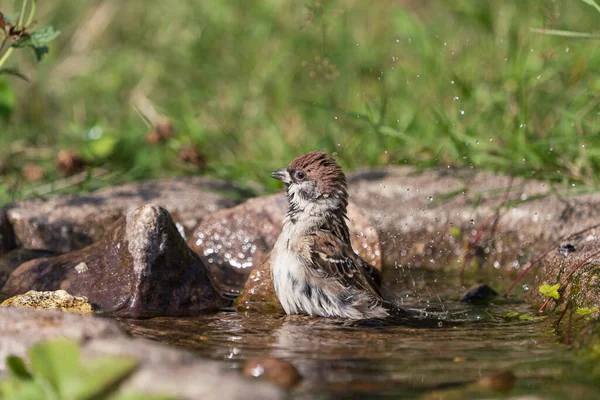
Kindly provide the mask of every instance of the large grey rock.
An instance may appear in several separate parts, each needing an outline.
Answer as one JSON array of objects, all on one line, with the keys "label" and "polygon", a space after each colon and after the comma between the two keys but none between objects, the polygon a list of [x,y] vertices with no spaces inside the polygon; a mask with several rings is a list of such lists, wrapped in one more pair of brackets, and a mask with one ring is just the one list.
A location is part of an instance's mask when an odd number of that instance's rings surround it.
[{"label": "large grey rock", "polygon": [[[243,288],[251,273],[257,266],[261,265],[274,245],[282,228],[283,220],[287,211],[287,200],[284,193],[269,196],[253,198],[233,208],[221,210],[204,219],[188,240],[189,245],[202,259],[209,268],[218,285],[226,292],[237,293]],[[348,224],[354,250],[381,272],[381,246],[377,232],[371,222],[354,203],[348,205]]]},{"label": "large grey rock", "polygon": [[[148,203],[157,204],[167,209],[186,232],[190,232],[205,216],[222,208],[231,207],[238,203],[232,198],[238,198],[247,194],[236,186],[202,177],[191,177],[178,179],[137,182],[115,187],[110,187],[85,195],[67,195],[51,197],[47,199],[35,199],[17,202],[8,209],[7,214],[19,243],[25,248],[49,250],[62,253],[82,248],[99,239],[111,224],[132,210]],[[0,228],[2,223],[0,212]]]},{"label": "large grey rock", "polygon": [[235,372],[229,371],[219,362],[201,359],[187,352],[142,339],[132,339],[121,331],[114,321],[93,317],[88,317],[65,313],[12,308],[0,308],[0,377],[5,374],[4,359],[9,355],[25,356],[29,348],[38,342],[58,338],[68,338],[79,342],[82,346],[83,363],[96,357],[104,355],[133,357],[140,363],[139,368],[120,387],[121,391],[153,395],[169,395],[181,399],[277,399],[283,396],[281,390],[269,383],[250,380]]},{"label": "large grey rock", "polygon": [[85,248],[55,257],[38,259],[25,263],[12,273],[3,288],[5,295],[12,296],[32,290],[47,291],[62,289],[75,296],[85,296],[96,309],[112,315],[143,317],[159,316],[193,315],[214,310],[223,305],[224,301],[214,290],[207,270],[200,259],[184,242],[168,212],[159,206],[150,204],[137,209],[115,223],[101,240]]}]

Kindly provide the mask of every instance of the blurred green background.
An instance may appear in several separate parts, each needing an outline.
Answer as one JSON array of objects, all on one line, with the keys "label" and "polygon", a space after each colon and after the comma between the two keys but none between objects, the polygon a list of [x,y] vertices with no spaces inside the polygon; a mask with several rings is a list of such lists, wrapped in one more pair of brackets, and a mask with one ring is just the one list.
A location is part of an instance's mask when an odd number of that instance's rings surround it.
[{"label": "blurred green background", "polygon": [[[62,32],[41,64],[36,62],[32,51],[15,51],[7,66],[20,68],[30,82],[0,75],[0,203],[60,191],[83,191],[131,180],[198,174],[231,179],[267,192],[278,187],[268,173],[287,164],[296,155],[315,148],[335,152],[346,170],[367,166],[403,165],[471,167],[595,188],[600,164],[600,40],[541,34],[531,29],[578,31],[593,34],[600,30],[600,13],[586,1],[562,0],[451,0],[191,1],[54,0],[39,3],[36,18],[39,25],[51,25]],[[0,10],[6,14],[19,9],[21,1],[0,1]]]}]

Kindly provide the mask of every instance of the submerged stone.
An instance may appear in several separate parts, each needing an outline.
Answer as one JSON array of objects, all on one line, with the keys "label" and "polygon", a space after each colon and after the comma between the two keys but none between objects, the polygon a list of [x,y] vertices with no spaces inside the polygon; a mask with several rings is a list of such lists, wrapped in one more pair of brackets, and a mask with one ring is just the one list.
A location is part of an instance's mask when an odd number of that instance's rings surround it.
[{"label": "submerged stone", "polygon": [[21,295],[17,295],[6,300],[0,304],[1,307],[13,307],[28,308],[48,311],[53,310],[73,313],[78,314],[89,314],[93,313],[93,309],[87,298],[83,296],[73,296],[63,290],[41,292],[32,290]]},{"label": "submerged stone", "polygon": [[273,358],[253,358],[255,359],[250,359],[245,362],[242,370],[244,375],[252,378],[263,379],[276,384],[286,389],[291,389],[299,384],[302,379],[297,369],[291,364],[285,361]]},{"label": "submerged stone", "polygon": [[55,257],[32,260],[22,265],[11,274],[3,289],[4,294],[12,296],[32,290],[45,291],[63,289],[76,296],[86,296],[92,305],[100,311],[113,315],[138,317],[194,315],[214,310],[225,303],[213,287],[207,270],[200,259],[185,243],[168,212],[160,206],[149,204],[134,210],[111,226],[101,240],[85,248]]},{"label": "submerged stone", "polygon": [[461,302],[477,304],[483,304],[488,303],[492,300],[498,296],[498,293],[487,284],[483,284],[475,287],[469,290],[460,300]]},{"label": "submerged stone", "polygon": [[[191,232],[205,216],[222,208],[231,207],[238,203],[232,197],[243,197],[246,193],[234,185],[202,177],[191,177],[177,179],[137,182],[103,189],[84,195],[65,195],[42,199],[34,199],[17,202],[7,210],[7,215],[19,243],[25,248],[49,250],[62,253],[80,249],[98,240],[112,223],[132,210],[145,204],[157,204],[169,210],[176,222],[181,225],[183,233]],[[0,212],[0,236],[4,235],[2,216]],[[0,240],[0,255],[2,250],[2,240]]]},{"label": "submerged stone", "polygon": [[[270,280],[270,274],[258,271],[251,274],[266,258],[279,236],[287,209],[287,200],[284,193],[263,197],[253,198],[233,208],[219,211],[203,220],[188,241],[191,248],[198,254],[209,268],[218,285],[223,292],[238,294],[249,278],[262,288],[261,282],[265,276]],[[382,259],[381,246],[377,232],[370,221],[357,206],[351,203],[348,208],[348,223],[354,250],[366,260],[381,271]],[[247,289],[257,293],[263,291],[255,286]]]}]

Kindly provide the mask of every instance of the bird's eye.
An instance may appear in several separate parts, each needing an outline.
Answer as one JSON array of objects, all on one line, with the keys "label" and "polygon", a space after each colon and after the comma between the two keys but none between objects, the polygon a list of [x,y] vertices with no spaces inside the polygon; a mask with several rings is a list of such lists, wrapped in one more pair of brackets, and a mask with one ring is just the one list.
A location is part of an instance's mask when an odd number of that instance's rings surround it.
[{"label": "bird's eye", "polygon": [[306,178],[306,174],[301,170],[299,170],[295,172],[295,179],[298,181],[302,181]]}]

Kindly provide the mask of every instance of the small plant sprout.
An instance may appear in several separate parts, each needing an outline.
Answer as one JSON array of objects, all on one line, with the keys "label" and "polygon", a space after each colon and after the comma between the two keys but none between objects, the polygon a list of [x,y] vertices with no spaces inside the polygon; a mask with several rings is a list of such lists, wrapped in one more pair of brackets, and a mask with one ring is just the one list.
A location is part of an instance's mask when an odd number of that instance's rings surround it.
[{"label": "small plant sprout", "polygon": [[16,15],[4,15],[0,9],[0,74],[6,74],[16,76],[26,80],[25,76],[15,68],[4,68],[5,63],[16,48],[31,48],[34,52],[37,60],[40,61],[49,50],[47,44],[56,38],[60,33],[50,26],[43,27],[33,30],[31,29],[35,24],[34,17],[36,10],[37,0],[23,0],[20,13]]}]

